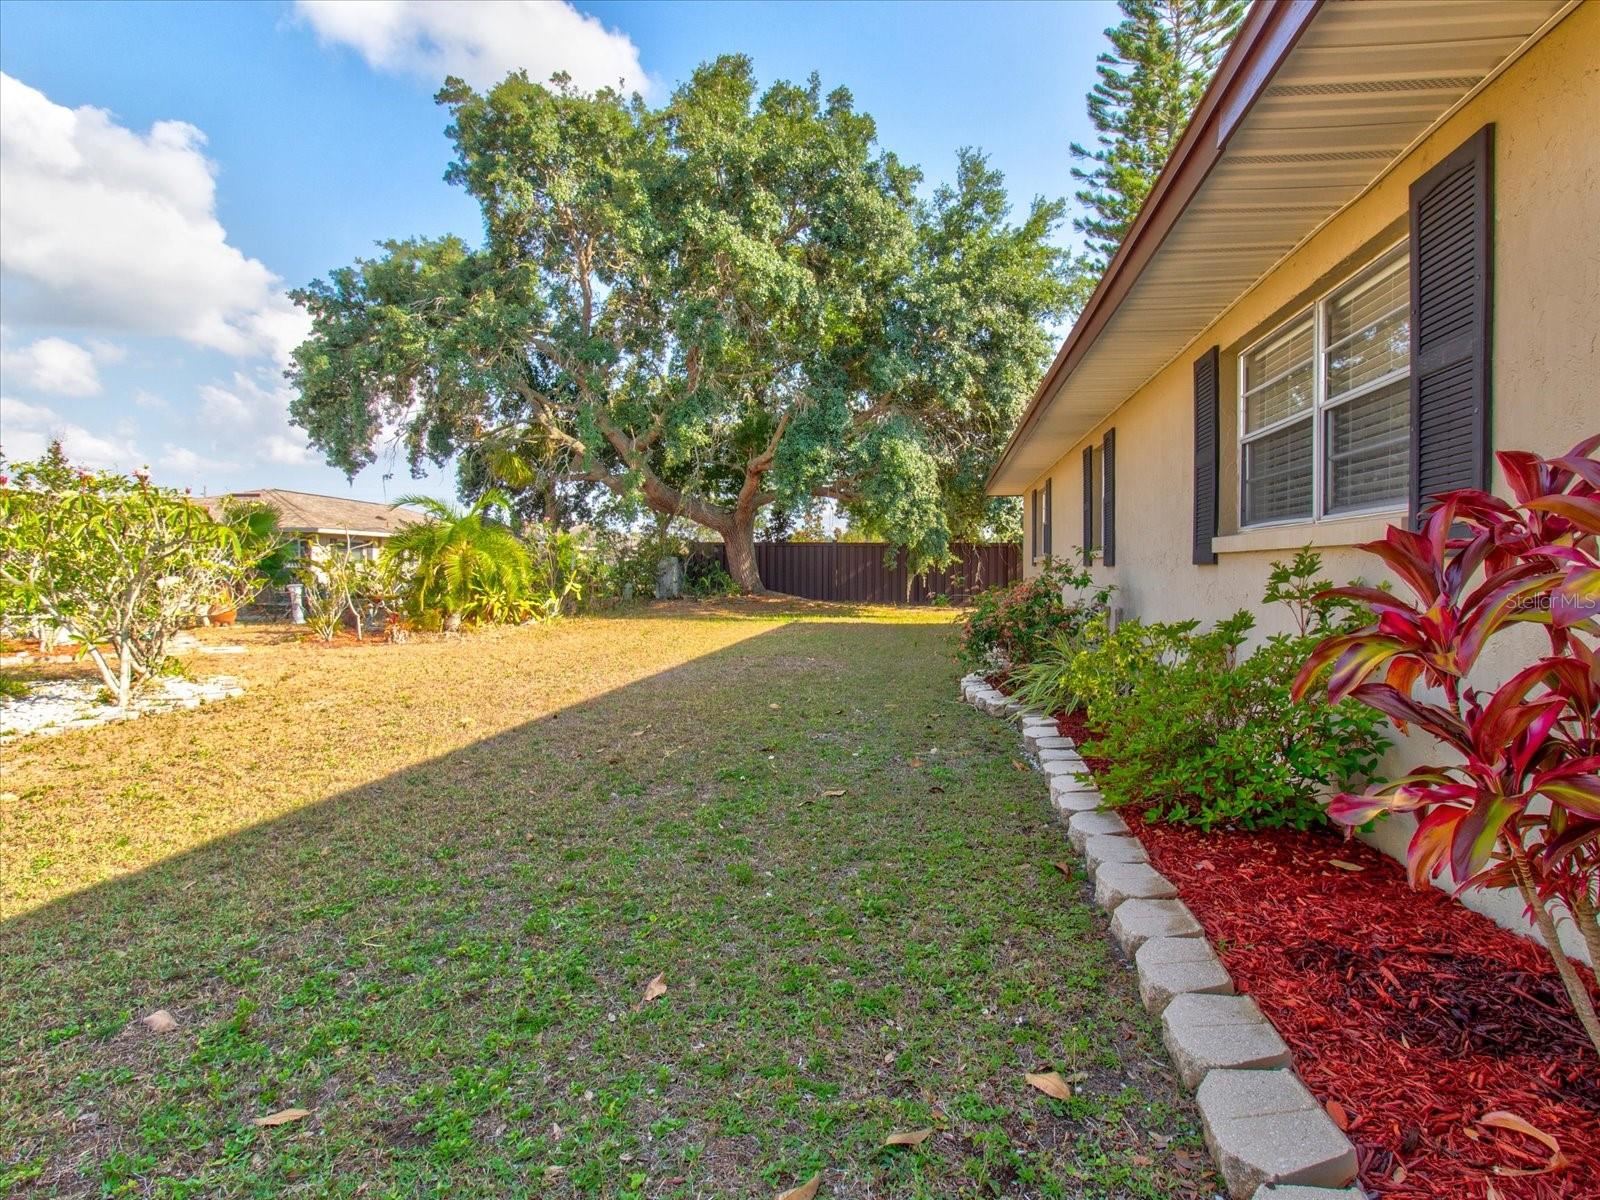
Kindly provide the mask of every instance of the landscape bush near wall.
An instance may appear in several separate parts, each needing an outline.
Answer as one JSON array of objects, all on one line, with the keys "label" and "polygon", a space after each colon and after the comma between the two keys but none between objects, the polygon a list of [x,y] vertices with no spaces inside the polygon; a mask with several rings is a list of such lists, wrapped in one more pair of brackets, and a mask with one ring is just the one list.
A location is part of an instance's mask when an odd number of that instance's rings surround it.
[{"label": "landscape bush near wall", "polygon": [[1384,746],[1380,716],[1354,702],[1330,706],[1292,698],[1289,692],[1304,659],[1326,634],[1355,627],[1351,603],[1322,595],[1331,583],[1319,578],[1321,558],[1307,549],[1290,562],[1273,564],[1263,603],[1284,605],[1293,615],[1296,633],[1271,636],[1250,654],[1245,648],[1256,618],[1244,609],[1202,633],[1197,622],[1155,623],[1124,621],[1113,630],[1103,610],[1079,627],[1058,629],[1013,676],[1019,697],[1052,711],[1079,711],[1096,734],[1082,751],[1108,763],[1096,776],[1108,804],[1145,806],[1151,818],[1211,826],[1308,828],[1325,820],[1319,796],[1329,789],[1367,778]]},{"label": "landscape bush near wall", "polygon": [[[1585,984],[1560,949],[1555,917],[1565,915],[1578,928],[1594,964],[1600,962],[1600,655],[1600,467],[1600,434],[1553,459],[1516,451],[1497,454],[1511,502],[1474,489],[1436,496],[1421,532],[1392,526],[1383,540],[1363,546],[1389,568],[1412,599],[1376,588],[1351,587],[1324,594],[1363,606],[1372,623],[1324,641],[1307,660],[1296,686],[1297,698],[1325,686],[1329,703],[1357,702],[1434,738],[1448,757],[1445,765],[1425,766],[1359,794],[1340,793],[1328,806],[1333,818],[1353,828],[1390,813],[1413,813],[1419,820],[1406,857],[1414,885],[1448,870],[1458,888],[1516,887],[1554,958],[1579,1019],[1600,1054],[1600,1019]],[[1472,683],[1473,670],[1490,641],[1518,624],[1536,624],[1547,633],[1547,650],[1489,690]]]}]

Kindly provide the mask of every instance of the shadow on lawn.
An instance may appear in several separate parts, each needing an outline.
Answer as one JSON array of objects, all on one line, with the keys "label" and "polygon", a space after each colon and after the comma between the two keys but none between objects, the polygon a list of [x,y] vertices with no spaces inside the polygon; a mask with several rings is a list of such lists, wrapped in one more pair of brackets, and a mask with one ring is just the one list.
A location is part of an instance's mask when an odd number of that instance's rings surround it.
[{"label": "shadow on lawn", "polygon": [[[1004,733],[955,702],[945,627],[848,620],[784,624],[43,906],[0,927],[0,1038],[17,1057],[0,1071],[15,1099],[0,1115],[0,1180],[73,1194],[179,1180],[217,1191],[329,1187],[343,1174],[404,1189],[442,1181],[476,1194],[518,1189],[539,1176],[557,1193],[624,1195],[641,1170],[667,1195],[747,1194],[836,1162],[856,1171],[832,1195],[883,1195],[933,1178],[953,1187],[1025,1187],[1042,1153],[1099,1161],[1111,1196],[1182,1195],[1174,1176],[1151,1164],[1150,1132],[1193,1127],[1130,995],[1078,890],[1051,868],[1057,837],[1033,789],[1016,787]],[[1041,1123],[1027,1094],[997,1100],[994,1081],[1046,1063],[1082,1071],[1081,1095]],[[885,1156],[878,1147],[891,1128],[962,1124],[914,1155]],[[292,1106],[312,1113],[281,1131],[251,1129],[249,1118]],[[166,1008],[179,1028],[152,1035],[137,1018]],[[658,972],[670,991],[647,1008],[638,997]]]}]

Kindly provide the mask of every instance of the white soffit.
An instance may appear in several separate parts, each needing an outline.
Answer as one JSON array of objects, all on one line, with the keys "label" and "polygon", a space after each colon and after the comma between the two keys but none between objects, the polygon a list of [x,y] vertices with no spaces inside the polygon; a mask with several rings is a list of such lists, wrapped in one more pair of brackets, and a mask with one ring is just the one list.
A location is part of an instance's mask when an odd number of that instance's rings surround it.
[{"label": "white soffit", "polygon": [[1221,157],[1091,347],[1044,405],[1034,426],[1014,447],[992,481],[991,492],[1016,495],[1059,459],[1083,435],[1174,359],[1216,319],[1335,213],[1357,198],[1474,90],[1522,52],[1572,6],[1569,0],[1328,0],[1233,133]]}]

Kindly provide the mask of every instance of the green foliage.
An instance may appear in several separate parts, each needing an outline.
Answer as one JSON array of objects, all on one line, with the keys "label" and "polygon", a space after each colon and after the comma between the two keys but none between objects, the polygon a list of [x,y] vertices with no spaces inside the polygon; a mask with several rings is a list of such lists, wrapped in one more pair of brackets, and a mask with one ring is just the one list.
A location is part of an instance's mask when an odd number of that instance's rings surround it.
[{"label": "green foliage", "polygon": [[292,572],[292,577],[302,585],[307,621],[324,642],[332,642],[348,615],[359,640],[373,623],[387,619],[403,589],[400,564],[390,557],[373,562],[334,550],[325,557],[303,563]]},{"label": "green foliage", "polygon": [[572,532],[536,525],[530,527],[528,540],[531,570],[530,602],[533,616],[549,621],[573,611],[586,595],[596,591],[603,577],[601,563],[588,550],[578,535]]},{"label": "green foliage", "polygon": [[294,354],[292,415],[336,464],[353,471],[373,460],[382,428],[399,426],[413,464],[464,455],[469,495],[495,478],[550,515],[582,510],[601,491],[716,532],[735,548],[748,546],[763,510],[792,511],[826,497],[928,566],[947,560],[949,542],[1006,521],[982,483],[1049,353],[1048,327],[1064,313],[1063,256],[1050,240],[1065,206],[1041,200],[1013,221],[1001,178],[977,153],[962,153],[953,183],[919,196],[920,174],[877,146],[875,126],[844,90],[779,83],[758,94],[749,60],[730,55],[703,66],[657,110],[608,90],[583,95],[560,79],[545,87],[517,73],[483,94],[451,79],[437,97],[449,109],[455,156],[447,175],[481,206],[486,237],[480,248],[454,238],[384,242],[381,257],[355,262],[294,294],[313,317],[313,335]]},{"label": "green foliage", "polygon": [[1202,633],[1194,622],[1140,624],[1131,621],[1108,633],[1103,619],[1089,623],[1077,638],[1059,638],[1040,662],[1033,685],[1040,695],[1054,694],[1066,706],[1080,707],[1099,736],[1083,750],[1111,761],[1097,779],[1110,804],[1142,804],[1154,818],[1211,827],[1308,827],[1325,819],[1318,794],[1370,773],[1383,747],[1382,718],[1354,702],[1335,705],[1293,700],[1290,692],[1302,661],[1322,637],[1351,626],[1349,603],[1319,595],[1330,583],[1319,578],[1320,556],[1302,549],[1290,563],[1274,563],[1263,601],[1285,605],[1295,620],[1295,632],[1270,636],[1250,654],[1244,651],[1255,619],[1244,609]]},{"label": "green foliage", "polygon": [[218,602],[228,600],[255,573],[254,547],[243,547],[239,534],[183,494],[151,485],[147,474],[96,473],[72,467],[57,442],[40,460],[16,464],[0,485],[0,610],[13,617],[31,617],[65,632],[93,662],[120,707],[128,706],[134,685],[161,671],[170,635]]},{"label": "green foliage", "polygon": [[1112,630],[1109,611],[1102,607],[1076,628],[1053,635],[1034,660],[1022,667],[1013,677],[1018,697],[1050,713],[1081,709],[1090,713],[1104,711],[1113,701],[1131,692],[1140,671],[1174,662],[1200,622],[1145,623],[1135,620],[1123,621]]},{"label": "green foliage", "polygon": [[11,699],[25,699],[29,692],[28,684],[24,680],[5,674],[0,674],[0,698]]},{"label": "green foliage", "polygon": [[539,597],[535,589],[533,564],[527,547],[510,527],[494,514],[509,507],[504,494],[490,489],[464,512],[430,496],[408,496],[396,502],[421,509],[426,518],[406,526],[390,539],[384,554],[399,565],[404,575],[403,593],[406,610],[415,618],[437,612],[446,628],[454,629],[465,623],[519,621],[532,615]]},{"label": "green foliage", "polygon": [[[958,654],[964,665],[984,671],[1019,671],[1043,653],[1055,638],[1072,635],[1108,602],[1110,587],[1095,587],[1089,570],[1069,560],[1049,559],[1037,575],[1014,584],[988,589],[974,600],[973,612],[963,620]],[[1068,590],[1088,593],[1069,599]]]},{"label": "green foliage", "polygon": [[687,560],[685,566],[685,583],[688,594],[695,597],[706,598],[726,596],[738,594],[739,588],[725,567],[718,561],[695,555]]},{"label": "green foliage", "polygon": [[242,501],[227,496],[222,501],[222,521],[232,532],[238,543],[240,558],[253,568],[237,583],[231,598],[238,606],[250,603],[264,586],[283,586],[293,577],[290,562],[292,552],[290,540],[281,533],[279,513],[273,506],[261,501]]},{"label": "green foliage", "polygon": [[1182,134],[1248,6],[1245,0],[1118,0],[1124,19],[1106,32],[1114,51],[1098,55],[1098,81],[1087,99],[1088,113],[1098,135],[1094,151],[1073,143],[1072,156],[1087,165],[1073,168],[1073,176],[1085,185],[1075,196],[1087,211],[1073,226],[1087,237],[1091,253],[1074,262],[1074,278],[1088,281],[1087,291],[1115,253]]}]

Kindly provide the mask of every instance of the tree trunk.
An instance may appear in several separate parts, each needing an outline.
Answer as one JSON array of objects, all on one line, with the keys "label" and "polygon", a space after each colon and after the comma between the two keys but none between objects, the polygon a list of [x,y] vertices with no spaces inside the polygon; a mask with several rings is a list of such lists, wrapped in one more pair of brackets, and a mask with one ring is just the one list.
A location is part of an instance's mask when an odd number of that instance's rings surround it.
[{"label": "tree trunk", "polygon": [[732,523],[722,534],[725,546],[729,572],[736,584],[745,592],[751,594],[767,594],[761,579],[755,553],[755,510],[748,511],[740,510],[735,512]]},{"label": "tree trunk", "polygon": [[1531,912],[1536,926],[1550,954],[1580,1024],[1597,1053],[1600,1057],[1600,1015],[1580,974],[1563,950],[1556,925],[1535,888],[1527,862],[1520,845],[1513,839],[1504,839],[1517,885]]}]

